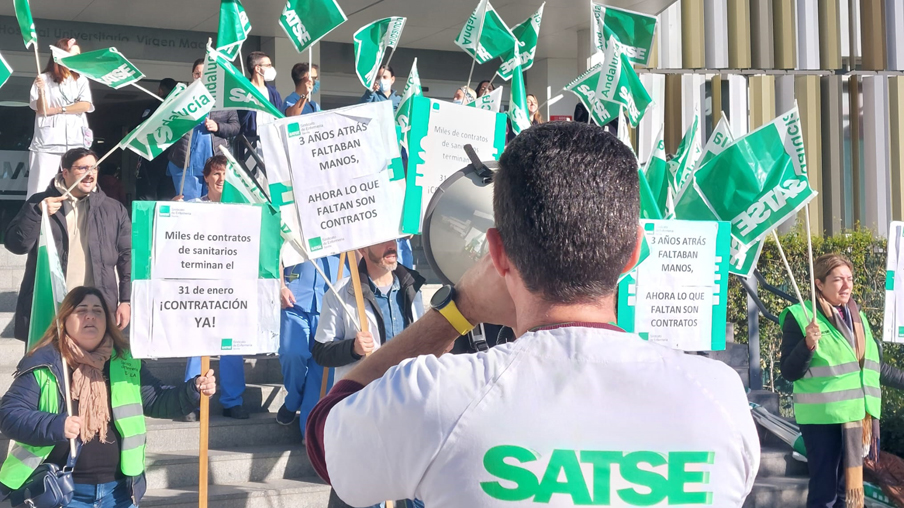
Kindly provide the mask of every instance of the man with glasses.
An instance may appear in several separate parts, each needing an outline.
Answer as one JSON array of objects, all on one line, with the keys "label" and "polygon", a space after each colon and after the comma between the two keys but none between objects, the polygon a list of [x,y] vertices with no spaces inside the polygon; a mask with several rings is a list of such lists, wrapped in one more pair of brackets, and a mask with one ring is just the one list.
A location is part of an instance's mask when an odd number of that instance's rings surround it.
[{"label": "man with glasses", "polygon": [[310,65],[307,63],[299,63],[294,65],[291,71],[291,75],[296,87],[294,92],[287,96],[284,102],[283,111],[286,116],[297,116],[303,114],[313,113],[321,110],[319,104],[313,101],[312,94],[316,93],[319,89],[319,68],[316,64]]},{"label": "man with glasses", "polygon": [[31,195],[5,230],[5,247],[16,255],[28,254],[25,272],[19,293],[14,322],[14,334],[17,339],[26,341],[28,336],[37,261],[37,255],[43,209],[48,213],[52,232],[68,287],[93,286],[101,290],[109,307],[115,310],[116,323],[122,330],[130,322],[131,244],[131,223],[126,210],[121,203],[105,195],[97,186],[97,155],[90,149],[76,148],[68,151],[61,158],[62,168],[45,191]]}]

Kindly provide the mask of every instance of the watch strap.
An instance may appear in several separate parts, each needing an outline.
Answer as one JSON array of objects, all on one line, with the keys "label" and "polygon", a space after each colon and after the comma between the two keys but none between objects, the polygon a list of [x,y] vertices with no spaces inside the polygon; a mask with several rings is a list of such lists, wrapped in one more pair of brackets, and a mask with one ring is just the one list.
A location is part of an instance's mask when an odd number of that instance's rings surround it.
[{"label": "watch strap", "polygon": [[456,330],[458,331],[459,335],[465,335],[475,328],[463,315],[455,304],[454,300],[450,300],[447,305],[437,309]]}]

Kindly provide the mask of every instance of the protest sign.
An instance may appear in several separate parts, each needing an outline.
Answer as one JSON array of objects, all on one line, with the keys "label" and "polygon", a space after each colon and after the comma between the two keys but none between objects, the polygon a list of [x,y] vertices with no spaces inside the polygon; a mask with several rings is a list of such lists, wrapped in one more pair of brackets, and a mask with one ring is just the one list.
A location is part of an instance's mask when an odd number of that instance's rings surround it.
[{"label": "protest sign", "polygon": [[288,0],[282,12],[278,22],[292,42],[296,50],[300,53],[307,49],[347,20],[346,16],[336,0]]},{"label": "protest sign", "polygon": [[250,354],[273,353],[278,349],[279,321],[279,250],[281,243],[279,213],[266,205],[241,205],[181,202],[133,202],[132,308],[131,350],[136,358],[205,356],[224,354]]},{"label": "protest sign", "polygon": [[401,230],[406,234],[420,234],[423,216],[431,198],[439,185],[450,175],[471,163],[462,147],[470,143],[481,160],[498,160],[504,148],[506,131],[506,115],[417,96],[414,100],[411,129],[409,135],[409,156],[404,216]]},{"label": "protest sign", "polygon": [[882,341],[898,343],[904,343],[904,222],[894,220],[890,225],[888,239],[886,269],[885,297]]},{"label": "protest sign", "polygon": [[488,0],[482,0],[473,12],[455,40],[455,44],[473,57],[478,64],[483,64],[495,58],[512,52],[516,42],[515,36],[498,14]]},{"label": "protest sign", "polygon": [[179,83],[152,115],[125,137],[117,146],[129,149],[148,160],[152,160],[194,128],[212,108],[214,101],[200,79],[187,87]]},{"label": "protest sign", "polygon": [[74,55],[54,46],[50,46],[54,61],[90,79],[115,89],[136,83],[144,78],[144,74],[114,47]]},{"label": "protest sign", "polygon": [[277,123],[287,144],[287,153],[291,171],[292,189],[305,246],[312,259],[368,246],[402,236],[399,231],[404,195],[404,172],[401,168],[399,149],[391,103],[383,102],[364,104],[282,120]]},{"label": "protest sign", "polygon": [[240,0],[221,0],[220,9],[217,39],[217,50],[231,61],[234,61],[239,54],[242,45],[245,41],[251,29],[250,21],[244,8]]},{"label": "protest sign", "polygon": [[303,244],[298,212],[296,207],[291,175],[291,171],[286,150],[286,146],[282,133],[283,128],[282,124],[293,121],[289,119],[263,125],[258,127],[263,157],[267,171],[268,189],[271,205],[280,211],[283,223],[289,230],[294,238],[298,238],[298,243],[287,241],[283,246],[281,252],[281,258],[286,266],[292,266],[306,261],[305,253],[301,248]]},{"label": "protest sign", "polygon": [[520,63],[522,71],[530,70],[534,61],[545,1],[540,7],[537,12],[520,24],[515,27],[511,30],[516,39],[518,52],[512,51],[502,55],[503,62],[497,73],[503,80],[508,81],[511,77],[516,66]]},{"label": "protest sign", "polygon": [[398,45],[406,21],[405,17],[391,17],[375,21],[359,29],[353,36],[356,74],[366,89],[371,90],[375,82],[379,81],[378,71],[383,62],[386,49],[390,47],[394,50]]},{"label": "protest sign", "polygon": [[618,325],[627,331],[639,334],[644,339],[677,349],[688,351],[724,350],[728,287],[729,223],[715,222],[641,220],[649,244],[650,258],[619,283]]},{"label": "protest sign", "polygon": [[599,4],[597,0],[591,0],[591,22],[593,42],[595,49],[604,51],[608,49],[610,41],[614,38],[621,52],[625,53],[632,63],[647,65],[649,58],[657,22],[657,17],[644,14]]}]

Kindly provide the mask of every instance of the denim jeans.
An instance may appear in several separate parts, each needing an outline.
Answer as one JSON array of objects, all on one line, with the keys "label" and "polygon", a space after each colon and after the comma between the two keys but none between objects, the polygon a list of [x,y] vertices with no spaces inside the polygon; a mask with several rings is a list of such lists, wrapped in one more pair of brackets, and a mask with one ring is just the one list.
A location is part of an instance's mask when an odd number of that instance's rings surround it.
[{"label": "denim jeans", "polygon": [[66,506],[69,508],[130,508],[134,507],[130,496],[128,480],[125,479],[103,484],[94,485],[92,484],[75,484],[73,500]]}]

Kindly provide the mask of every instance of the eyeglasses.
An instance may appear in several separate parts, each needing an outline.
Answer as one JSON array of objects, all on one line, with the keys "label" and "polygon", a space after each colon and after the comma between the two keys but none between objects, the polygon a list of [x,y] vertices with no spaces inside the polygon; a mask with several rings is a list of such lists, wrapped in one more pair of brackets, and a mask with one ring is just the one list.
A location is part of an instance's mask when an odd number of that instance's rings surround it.
[{"label": "eyeglasses", "polygon": [[97,173],[97,167],[93,165],[84,165],[82,166],[73,166],[69,169],[74,173],[80,175],[86,172]]}]

